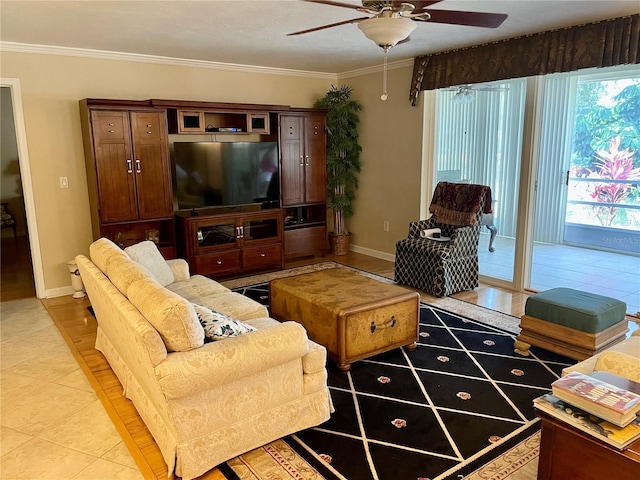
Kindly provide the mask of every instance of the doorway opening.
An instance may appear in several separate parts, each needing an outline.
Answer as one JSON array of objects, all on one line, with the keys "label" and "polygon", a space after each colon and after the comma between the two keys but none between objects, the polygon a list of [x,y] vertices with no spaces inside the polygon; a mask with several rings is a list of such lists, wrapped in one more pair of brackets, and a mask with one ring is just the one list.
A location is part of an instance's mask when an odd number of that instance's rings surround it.
[{"label": "doorway opening", "polygon": [[27,229],[26,213],[20,169],[20,165],[11,88],[2,86],[0,90],[1,121],[0,126],[1,140],[1,168],[0,172],[1,182],[2,224],[0,249],[1,264],[0,287],[0,300],[4,301],[35,297],[36,295],[28,228]]}]

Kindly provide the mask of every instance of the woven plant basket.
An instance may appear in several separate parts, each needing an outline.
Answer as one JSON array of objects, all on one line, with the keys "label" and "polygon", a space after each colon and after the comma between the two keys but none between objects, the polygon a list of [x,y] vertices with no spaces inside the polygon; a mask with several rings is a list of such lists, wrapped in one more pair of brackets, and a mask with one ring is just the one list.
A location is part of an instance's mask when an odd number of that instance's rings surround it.
[{"label": "woven plant basket", "polygon": [[333,255],[345,255],[349,252],[350,234],[337,234],[330,233],[329,236],[330,253]]}]

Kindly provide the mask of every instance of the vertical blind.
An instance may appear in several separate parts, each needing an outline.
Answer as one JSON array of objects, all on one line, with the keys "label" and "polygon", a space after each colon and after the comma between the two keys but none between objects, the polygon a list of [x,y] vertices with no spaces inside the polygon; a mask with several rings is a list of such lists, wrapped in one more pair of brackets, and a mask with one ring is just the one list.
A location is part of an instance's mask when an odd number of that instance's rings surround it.
[{"label": "vertical blind", "polygon": [[577,78],[575,74],[559,74],[544,76],[544,83],[541,113],[542,117],[539,141],[539,158],[536,188],[536,200],[534,241],[555,244],[561,244],[563,240],[567,193],[566,181],[566,173],[569,169],[571,156],[575,110],[575,101]]},{"label": "vertical blind", "polygon": [[436,152],[436,180],[457,181],[487,185],[492,188],[494,221],[501,236],[515,237],[516,232],[518,185],[520,173],[526,80],[520,79],[491,85],[504,88],[503,90],[483,91],[474,91],[474,100],[470,103],[462,104],[452,101],[456,91],[438,90],[436,97],[437,104],[435,146]]}]

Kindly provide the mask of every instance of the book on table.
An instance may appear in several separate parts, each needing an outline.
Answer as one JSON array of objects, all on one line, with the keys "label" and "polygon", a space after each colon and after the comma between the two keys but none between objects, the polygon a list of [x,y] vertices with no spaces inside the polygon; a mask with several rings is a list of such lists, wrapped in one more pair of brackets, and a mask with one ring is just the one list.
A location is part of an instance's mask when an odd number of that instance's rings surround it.
[{"label": "book on table", "polygon": [[632,422],[640,410],[640,395],[624,388],[617,386],[602,379],[604,377],[611,382],[613,376],[609,374],[601,375],[595,372],[589,375],[578,372],[572,372],[552,383],[552,393],[557,397],[571,404],[612,423],[622,427]]},{"label": "book on table", "polygon": [[552,394],[546,394],[533,400],[534,407],[564,422],[569,425],[582,431],[610,445],[619,450],[623,450],[637,440],[640,440],[640,417],[638,417],[624,428],[611,423],[570,404],[560,399]]}]

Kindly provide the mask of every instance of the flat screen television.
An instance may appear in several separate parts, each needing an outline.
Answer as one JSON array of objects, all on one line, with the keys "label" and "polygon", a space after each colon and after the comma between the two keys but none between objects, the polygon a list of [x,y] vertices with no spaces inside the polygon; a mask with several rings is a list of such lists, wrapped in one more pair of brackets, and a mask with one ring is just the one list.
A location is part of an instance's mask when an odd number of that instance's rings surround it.
[{"label": "flat screen television", "polygon": [[262,204],[271,208],[279,206],[278,153],[277,142],[173,142],[174,193],[178,209],[195,209],[207,207],[236,206],[254,204]]}]

